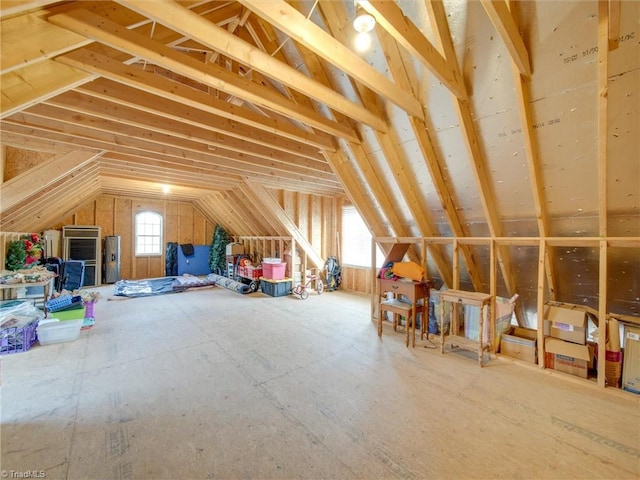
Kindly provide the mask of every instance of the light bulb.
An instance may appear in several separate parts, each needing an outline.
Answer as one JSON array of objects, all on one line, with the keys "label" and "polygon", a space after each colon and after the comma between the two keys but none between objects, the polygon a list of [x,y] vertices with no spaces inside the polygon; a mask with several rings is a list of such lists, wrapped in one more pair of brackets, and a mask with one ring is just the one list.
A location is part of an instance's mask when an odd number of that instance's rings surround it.
[{"label": "light bulb", "polygon": [[372,42],[370,34],[366,32],[361,32],[356,35],[355,40],[355,46],[358,51],[364,51],[370,48]]},{"label": "light bulb", "polygon": [[369,32],[373,30],[375,26],[376,22],[375,18],[370,14],[365,11],[359,4],[356,8],[356,15],[353,21],[353,26],[356,31],[360,33]]}]

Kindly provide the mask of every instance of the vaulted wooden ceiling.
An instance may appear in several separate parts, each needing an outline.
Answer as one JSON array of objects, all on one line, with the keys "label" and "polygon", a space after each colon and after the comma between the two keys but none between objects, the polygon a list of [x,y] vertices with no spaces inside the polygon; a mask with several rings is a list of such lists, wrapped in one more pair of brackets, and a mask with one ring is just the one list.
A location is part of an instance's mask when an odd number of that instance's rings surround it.
[{"label": "vaulted wooden ceiling", "polygon": [[[638,236],[640,168],[638,85],[640,81],[639,29],[640,1],[519,2],[446,0],[358,1],[377,21],[368,52],[354,50],[354,0],[285,1],[281,0],[203,1],[143,0],[46,2],[46,0],[1,1],[1,137],[2,147],[47,152],[52,157],[2,184],[1,230],[39,230],[49,220],[100,194],[162,196],[162,184],[172,185],[172,198],[193,202],[214,220],[244,203],[254,204],[274,189],[321,195],[348,195],[376,236]],[[503,281],[512,292],[517,269],[513,253],[498,251]],[[460,248],[472,283],[479,286],[478,261],[469,248]],[[451,278],[448,254],[433,247],[432,259],[445,281]],[[269,234],[255,218],[233,234]]]}]

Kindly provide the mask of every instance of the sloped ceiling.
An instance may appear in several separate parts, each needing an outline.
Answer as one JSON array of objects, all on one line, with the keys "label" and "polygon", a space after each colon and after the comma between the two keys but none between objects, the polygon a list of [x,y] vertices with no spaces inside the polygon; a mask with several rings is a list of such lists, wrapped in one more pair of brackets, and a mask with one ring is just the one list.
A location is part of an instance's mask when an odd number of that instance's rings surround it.
[{"label": "sloped ceiling", "polygon": [[[171,184],[173,197],[193,202],[213,220],[223,223],[224,212],[239,209],[275,189],[323,195],[348,195],[376,236],[640,236],[640,162],[638,86],[640,82],[640,1],[519,1],[407,0],[358,2],[378,20],[369,51],[354,50],[354,0],[285,1],[279,0],[204,1],[122,0],[115,2],[2,1],[1,110],[2,146],[51,153],[50,159],[3,183],[1,230],[38,230],[49,220],[100,194],[160,196],[162,184]],[[234,235],[274,234],[276,229],[245,209],[247,220]],[[508,292],[513,291],[514,256],[502,250],[499,264]],[[480,286],[479,259],[463,247],[470,283]],[[446,282],[451,278],[447,252],[432,250],[434,265]]]}]

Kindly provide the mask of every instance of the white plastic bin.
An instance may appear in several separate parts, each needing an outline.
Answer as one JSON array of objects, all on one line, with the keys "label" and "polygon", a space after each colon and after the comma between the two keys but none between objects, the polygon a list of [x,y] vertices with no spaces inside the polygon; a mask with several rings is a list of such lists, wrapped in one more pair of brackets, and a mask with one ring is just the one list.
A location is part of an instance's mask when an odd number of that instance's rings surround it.
[{"label": "white plastic bin", "polygon": [[78,338],[84,319],[68,320],[62,320],[48,319],[40,322],[37,328],[37,332],[38,340],[41,345],[44,345],[74,341]]}]

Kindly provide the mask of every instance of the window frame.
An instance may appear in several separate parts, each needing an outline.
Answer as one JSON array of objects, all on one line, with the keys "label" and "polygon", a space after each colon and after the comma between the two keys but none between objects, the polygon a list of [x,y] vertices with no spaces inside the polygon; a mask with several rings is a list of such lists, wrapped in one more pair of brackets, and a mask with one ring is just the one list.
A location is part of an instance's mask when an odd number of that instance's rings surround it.
[{"label": "window frame", "polygon": [[[140,210],[134,214],[134,257],[158,257],[163,255],[163,235],[164,219],[162,214],[156,211],[150,210]],[[150,253],[139,251],[139,238],[158,238],[158,250]],[[150,226],[152,229],[157,226],[159,230],[158,234],[153,233],[149,234],[143,233],[139,233],[139,227],[142,225]],[[147,222],[142,223],[142,222],[138,220],[144,216],[150,216],[158,219],[158,223],[152,222],[151,223]]]}]

